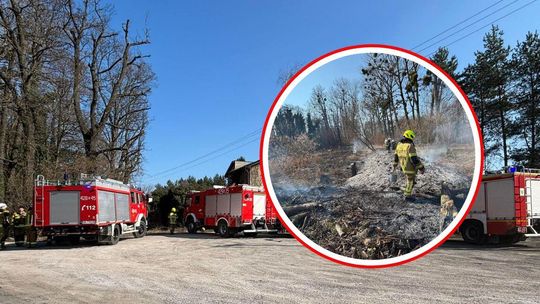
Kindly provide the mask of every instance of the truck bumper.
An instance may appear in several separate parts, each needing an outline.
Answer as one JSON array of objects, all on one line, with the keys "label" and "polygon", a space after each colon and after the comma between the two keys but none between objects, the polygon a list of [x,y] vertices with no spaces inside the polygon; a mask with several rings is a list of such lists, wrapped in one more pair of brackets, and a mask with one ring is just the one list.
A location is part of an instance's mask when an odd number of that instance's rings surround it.
[{"label": "truck bumper", "polygon": [[41,234],[44,236],[54,236],[75,235],[96,235],[99,231],[99,226],[71,226],[67,227],[63,226],[53,226],[51,227],[44,227]]}]

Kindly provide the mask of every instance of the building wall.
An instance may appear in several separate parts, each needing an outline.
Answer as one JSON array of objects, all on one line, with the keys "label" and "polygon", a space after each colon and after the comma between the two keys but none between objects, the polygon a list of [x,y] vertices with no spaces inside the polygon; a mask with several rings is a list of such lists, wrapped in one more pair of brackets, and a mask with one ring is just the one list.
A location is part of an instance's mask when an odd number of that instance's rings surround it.
[{"label": "building wall", "polygon": [[249,184],[255,186],[262,186],[262,183],[260,169],[260,165],[255,165],[257,166],[252,166],[250,169],[250,179]]}]

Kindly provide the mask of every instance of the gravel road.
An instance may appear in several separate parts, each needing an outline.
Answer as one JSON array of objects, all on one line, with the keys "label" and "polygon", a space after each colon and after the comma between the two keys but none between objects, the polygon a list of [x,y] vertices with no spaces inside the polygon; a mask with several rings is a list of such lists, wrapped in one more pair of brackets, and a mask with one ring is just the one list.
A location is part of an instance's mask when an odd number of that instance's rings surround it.
[{"label": "gravel road", "polygon": [[16,248],[10,245],[6,251],[0,252],[0,303],[131,303],[215,303],[428,303],[540,303],[540,240],[529,240],[510,247],[480,247],[467,245],[461,241],[450,241],[424,258],[399,267],[379,270],[355,269],[335,264],[318,257],[289,237],[270,237],[222,239],[210,234],[187,235],[152,234],[142,239],[125,239],[115,246],[95,246],[84,244],[77,246],[41,246],[32,250]]}]

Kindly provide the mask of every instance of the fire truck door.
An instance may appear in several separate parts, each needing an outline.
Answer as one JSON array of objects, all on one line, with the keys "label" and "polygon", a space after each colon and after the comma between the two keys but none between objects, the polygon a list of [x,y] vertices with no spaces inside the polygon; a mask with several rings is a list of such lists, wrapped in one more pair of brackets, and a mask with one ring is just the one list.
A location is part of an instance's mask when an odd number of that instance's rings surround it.
[{"label": "fire truck door", "polygon": [[253,202],[253,217],[254,219],[258,219],[265,218],[266,208],[266,198],[265,194],[255,193],[253,197],[254,197]]},{"label": "fire truck door", "polygon": [[204,198],[202,195],[198,194],[194,195],[194,196],[192,204],[193,204],[193,211],[195,214],[197,219],[201,219],[204,218]]},{"label": "fire truck door", "polygon": [[540,218],[540,180],[536,179],[528,179],[526,182],[527,189],[527,193],[528,217],[537,219]]}]

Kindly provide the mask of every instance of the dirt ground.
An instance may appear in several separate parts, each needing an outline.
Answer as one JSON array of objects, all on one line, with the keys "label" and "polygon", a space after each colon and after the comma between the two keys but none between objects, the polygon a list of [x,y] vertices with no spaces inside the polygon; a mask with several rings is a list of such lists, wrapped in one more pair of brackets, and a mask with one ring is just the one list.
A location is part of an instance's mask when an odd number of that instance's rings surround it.
[{"label": "dirt ground", "polygon": [[468,245],[461,241],[450,241],[424,258],[399,267],[375,270],[352,268],[335,264],[318,257],[291,238],[285,237],[232,238],[224,239],[209,234],[185,235],[154,234],[141,239],[124,239],[115,246],[94,246],[82,244],[76,247],[64,246],[46,246],[42,244],[36,249],[19,249],[10,244],[8,250],[0,252],[0,303],[103,303],[107,302],[192,303],[413,303],[540,303],[540,267],[540,240],[529,240],[510,247],[480,247]]}]

